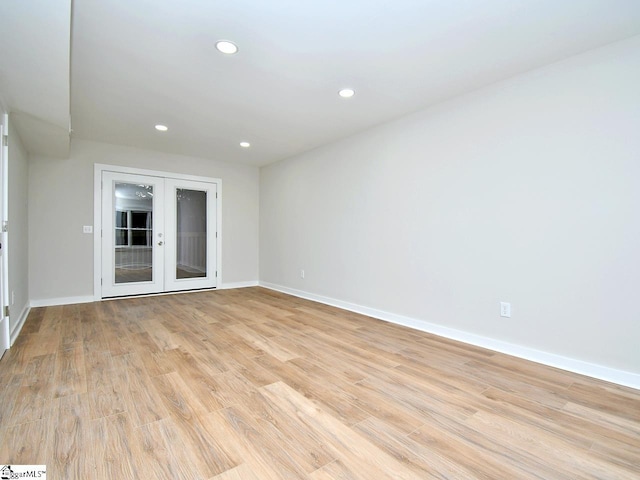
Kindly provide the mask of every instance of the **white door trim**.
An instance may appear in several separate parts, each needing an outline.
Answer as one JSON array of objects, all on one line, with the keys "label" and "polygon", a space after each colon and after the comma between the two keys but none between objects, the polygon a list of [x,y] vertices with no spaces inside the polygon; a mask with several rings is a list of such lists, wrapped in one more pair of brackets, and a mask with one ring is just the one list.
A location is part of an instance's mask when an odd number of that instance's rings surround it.
[{"label": "white door trim", "polygon": [[103,172],[110,172],[171,178],[176,179],[211,183],[215,183],[217,192],[216,213],[216,229],[218,233],[216,244],[216,266],[217,274],[215,287],[220,288],[222,284],[222,240],[223,236],[222,229],[222,180],[218,178],[206,177],[169,172],[95,163],[94,168],[94,228],[93,232],[94,238],[94,301],[102,301],[102,290],[101,286],[102,270],[102,176]]},{"label": "white door trim", "polygon": [[2,117],[0,132],[0,167],[1,171],[0,176],[0,241],[2,244],[2,255],[0,255],[0,274],[1,278],[0,285],[0,358],[6,349],[10,348],[11,343],[10,332],[10,317],[4,315],[4,309],[5,305],[10,305],[8,277],[8,236],[3,227],[8,219],[8,147],[4,143],[4,136],[8,138],[9,128],[8,114],[0,108],[0,114]]}]

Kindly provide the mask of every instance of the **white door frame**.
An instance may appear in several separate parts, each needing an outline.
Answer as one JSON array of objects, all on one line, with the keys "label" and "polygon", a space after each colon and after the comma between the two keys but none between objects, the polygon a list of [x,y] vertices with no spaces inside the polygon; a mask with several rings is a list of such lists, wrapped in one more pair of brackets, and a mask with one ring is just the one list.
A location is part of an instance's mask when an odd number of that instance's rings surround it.
[{"label": "white door frame", "polygon": [[217,233],[216,250],[216,266],[217,274],[215,288],[220,288],[222,284],[222,267],[221,263],[222,253],[222,180],[217,178],[205,177],[168,172],[95,163],[94,168],[94,282],[94,300],[98,301],[102,300],[102,290],[101,286],[102,274],[102,179],[103,172],[110,172],[171,178],[192,181],[215,183],[217,192],[216,213],[216,229]]},{"label": "white door frame", "polygon": [[0,124],[0,241],[2,244],[2,253],[0,257],[0,357],[4,354],[5,350],[10,348],[11,343],[10,326],[10,317],[4,315],[4,307],[10,304],[8,277],[8,235],[5,231],[4,226],[8,220],[8,147],[5,143],[5,136],[8,136],[8,114],[4,113],[3,109],[0,109],[0,114],[2,117]]}]

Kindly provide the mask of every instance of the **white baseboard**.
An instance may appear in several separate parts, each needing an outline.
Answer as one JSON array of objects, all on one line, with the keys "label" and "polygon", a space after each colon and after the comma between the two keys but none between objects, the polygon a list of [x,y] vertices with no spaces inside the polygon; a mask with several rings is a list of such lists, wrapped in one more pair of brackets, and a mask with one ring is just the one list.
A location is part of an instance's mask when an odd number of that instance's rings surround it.
[{"label": "white baseboard", "polygon": [[14,326],[10,334],[10,345],[13,346],[29,314],[31,308],[28,303],[23,309],[18,319],[18,322]]},{"label": "white baseboard", "polygon": [[258,281],[249,281],[245,282],[237,282],[223,283],[221,287],[221,289],[231,289],[240,288],[255,287],[259,285]]},{"label": "white baseboard", "polygon": [[31,300],[30,305],[32,307],[43,307],[50,306],[67,305],[83,303],[90,303],[95,301],[94,296],[90,294],[90,296],[65,297],[51,298],[47,299]]},{"label": "white baseboard", "polygon": [[392,323],[405,326],[432,334],[517,357],[538,363],[640,390],[640,374],[615,369],[534,349],[527,347],[458,330],[417,319],[367,307],[267,282],[260,282],[260,286],[273,290],[365,315]]}]

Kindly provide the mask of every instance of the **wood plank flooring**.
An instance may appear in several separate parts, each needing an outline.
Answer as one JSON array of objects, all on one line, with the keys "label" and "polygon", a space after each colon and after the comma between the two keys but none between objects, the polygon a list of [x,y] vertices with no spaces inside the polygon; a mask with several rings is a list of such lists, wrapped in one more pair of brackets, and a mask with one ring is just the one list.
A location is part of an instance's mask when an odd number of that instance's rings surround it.
[{"label": "wood plank flooring", "polygon": [[202,479],[206,480],[335,479],[640,479],[640,391],[620,387],[259,288],[250,288],[109,301],[33,309],[16,343],[0,361],[0,464],[46,464],[51,479]]}]

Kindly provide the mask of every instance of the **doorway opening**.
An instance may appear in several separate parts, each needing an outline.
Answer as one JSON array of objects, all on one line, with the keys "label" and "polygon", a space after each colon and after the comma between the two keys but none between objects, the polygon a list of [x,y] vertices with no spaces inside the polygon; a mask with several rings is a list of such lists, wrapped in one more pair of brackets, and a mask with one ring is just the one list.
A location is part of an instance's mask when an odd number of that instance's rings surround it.
[{"label": "doorway opening", "polygon": [[96,206],[94,212],[94,243],[96,275],[94,289],[95,299],[211,288],[218,288],[221,283],[219,261],[221,250],[221,180],[217,179],[103,165],[95,165]]}]

